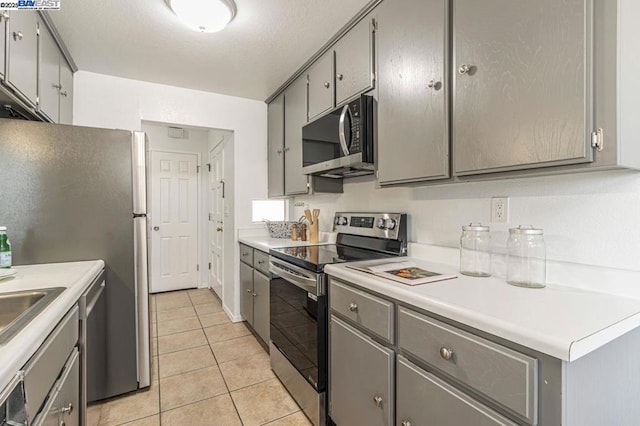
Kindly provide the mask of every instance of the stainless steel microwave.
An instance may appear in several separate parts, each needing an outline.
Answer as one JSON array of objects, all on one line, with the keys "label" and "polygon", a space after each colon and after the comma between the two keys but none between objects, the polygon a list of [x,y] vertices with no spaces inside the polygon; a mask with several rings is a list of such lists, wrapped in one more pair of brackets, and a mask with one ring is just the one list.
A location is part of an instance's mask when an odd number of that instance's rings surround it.
[{"label": "stainless steel microwave", "polygon": [[303,172],[308,175],[316,175],[337,178],[370,174],[374,172],[374,98],[365,94],[343,106],[339,107],[303,126],[302,132]]}]

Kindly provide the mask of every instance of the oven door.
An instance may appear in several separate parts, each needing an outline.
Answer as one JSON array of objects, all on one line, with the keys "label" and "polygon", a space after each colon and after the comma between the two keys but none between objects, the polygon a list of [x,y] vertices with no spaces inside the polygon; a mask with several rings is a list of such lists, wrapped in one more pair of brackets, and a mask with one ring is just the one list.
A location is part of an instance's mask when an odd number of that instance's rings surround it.
[{"label": "oven door", "polygon": [[327,298],[324,291],[325,283],[325,274],[316,274],[272,257],[270,264],[270,271],[274,274],[270,283],[270,337],[273,344],[310,385],[314,387],[318,392],[324,392],[326,388],[327,364]]}]

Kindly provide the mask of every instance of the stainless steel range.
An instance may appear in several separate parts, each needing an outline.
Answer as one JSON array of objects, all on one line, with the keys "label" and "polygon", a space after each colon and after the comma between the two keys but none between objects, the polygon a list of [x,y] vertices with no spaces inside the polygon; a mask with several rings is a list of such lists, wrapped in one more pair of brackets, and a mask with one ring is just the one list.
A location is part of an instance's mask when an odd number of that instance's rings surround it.
[{"label": "stainless steel range", "polygon": [[335,213],[333,230],[338,233],[336,244],[299,247],[278,248],[270,250],[270,271],[274,274],[270,283],[270,349],[271,365],[273,370],[306,414],[315,425],[326,425],[328,335],[327,278],[323,271],[326,264],[383,258],[406,255],[407,241],[407,216],[400,213]]}]

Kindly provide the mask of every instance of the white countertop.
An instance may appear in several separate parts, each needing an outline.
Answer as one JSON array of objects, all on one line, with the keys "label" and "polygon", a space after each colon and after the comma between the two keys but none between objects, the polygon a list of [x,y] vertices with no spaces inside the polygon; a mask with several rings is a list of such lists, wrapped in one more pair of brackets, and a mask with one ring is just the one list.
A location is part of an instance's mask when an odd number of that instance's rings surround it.
[{"label": "white countertop", "polygon": [[0,281],[0,293],[56,287],[62,287],[67,288],[23,329],[4,345],[0,347],[0,389],[7,385],[16,374],[32,356],[63,317],[73,306],[95,278],[104,267],[104,262],[101,260],[77,262],[18,266],[14,267],[18,272],[14,277]]},{"label": "white countertop", "polygon": [[343,264],[326,265],[325,273],[386,296],[541,352],[565,361],[574,361],[639,326],[640,322],[640,300],[568,287],[550,285],[542,289],[528,289],[513,286],[498,278],[475,278],[462,275],[452,266],[414,259],[406,259],[425,269],[445,273],[453,273],[459,276],[455,279],[416,286],[409,286],[350,269]]},{"label": "white countertop", "polygon": [[271,248],[288,247],[293,247],[317,245],[322,245],[331,244],[335,241],[331,241],[330,234],[328,235],[321,235],[320,241],[316,243],[311,243],[308,241],[294,241],[287,239],[270,238],[269,236],[261,235],[251,235],[239,236],[238,241],[241,243],[262,251],[268,253]]}]

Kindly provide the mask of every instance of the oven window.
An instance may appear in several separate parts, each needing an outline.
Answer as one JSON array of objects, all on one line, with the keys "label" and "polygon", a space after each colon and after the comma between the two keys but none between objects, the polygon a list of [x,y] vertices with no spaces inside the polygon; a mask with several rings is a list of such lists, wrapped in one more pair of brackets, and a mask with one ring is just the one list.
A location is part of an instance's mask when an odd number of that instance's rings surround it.
[{"label": "oven window", "polygon": [[325,386],[324,371],[325,365],[326,327],[321,324],[326,324],[326,296],[316,297],[281,278],[273,278],[270,284],[270,336],[273,343],[310,384],[319,391],[323,391]]}]

